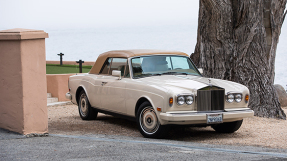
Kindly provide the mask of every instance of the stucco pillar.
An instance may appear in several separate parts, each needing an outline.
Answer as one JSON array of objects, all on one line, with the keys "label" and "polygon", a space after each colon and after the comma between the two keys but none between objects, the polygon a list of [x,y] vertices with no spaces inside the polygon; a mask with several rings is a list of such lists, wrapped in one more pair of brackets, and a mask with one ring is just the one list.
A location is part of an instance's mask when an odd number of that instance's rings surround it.
[{"label": "stucco pillar", "polygon": [[9,30],[4,30],[0,31],[0,128],[6,129],[23,134],[39,133],[40,134],[47,133],[48,131],[47,96],[46,73],[45,39],[48,38],[48,34],[41,30],[19,29],[11,29]]}]

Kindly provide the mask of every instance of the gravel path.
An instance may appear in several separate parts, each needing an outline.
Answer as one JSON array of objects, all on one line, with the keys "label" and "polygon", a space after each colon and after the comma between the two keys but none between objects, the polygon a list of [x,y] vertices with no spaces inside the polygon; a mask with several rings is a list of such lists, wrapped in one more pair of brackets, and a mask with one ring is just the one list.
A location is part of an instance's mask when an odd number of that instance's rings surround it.
[{"label": "gravel path", "polygon": [[[221,134],[217,133],[210,127],[199,128],[193,127],[182,127],[176,126],[171,129],[166,139],[182,141],[186,141],[210,144],[239,145],[243,145],[260,146],[274,148],[280,148],[287,149],[287,121],[285,120],[270,119],[257,117],[243,119],[243,124],[239,130],[232,134]],[[136,123],[130,121],[99,113],[97,119],[98,120],[85,121],[80,118],[76,105],[65,105],[61,106],[48,106],[49,128],[49,133],[54,134],[79,135],[95,134],[118,135],[136,137],[142,137],[136,127]],[[284,110],[287,114],[287,106]]]}]

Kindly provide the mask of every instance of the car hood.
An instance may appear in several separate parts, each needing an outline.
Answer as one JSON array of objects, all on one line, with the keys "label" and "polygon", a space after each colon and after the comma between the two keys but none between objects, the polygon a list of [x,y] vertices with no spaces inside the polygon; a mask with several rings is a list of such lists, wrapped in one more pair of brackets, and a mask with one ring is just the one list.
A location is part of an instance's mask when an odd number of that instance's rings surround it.
[{"label": "car hood", "polygon": [[219,79],[200,77],[202,76],[182,75],[162,75],[160,76],[153,76],[149,77],[141,78],[139,80],[144,82],[148,85],[154,86],[159,86],[166,89],[179,92],[191,92],[195,93],[196,91],[197,90],[211,85],[214,86],[220,87],[225,89],[225,93],[230,92],[237,92],[245,90],[248,90],[247,87],[238,83],[233,82]]}]

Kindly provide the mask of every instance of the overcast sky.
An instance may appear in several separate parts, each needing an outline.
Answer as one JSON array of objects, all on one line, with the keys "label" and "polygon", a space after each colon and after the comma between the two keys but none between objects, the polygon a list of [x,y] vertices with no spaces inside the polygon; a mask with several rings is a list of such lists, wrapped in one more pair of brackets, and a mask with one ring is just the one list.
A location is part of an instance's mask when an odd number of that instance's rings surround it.
[{"label": "overcast sky", "polygon": [[[158,26],[176,24],[176,25],[187,26],[192,34],[187,40],[186,46],[190,47],[190,46],[194,47],[196,43],[196,33],[198,17],[199,0],[0,0],[0,30],[16,28],[41,29],[49,32],[50,37],[47,41],[47,52],[49,49],[49,42],[57,44],[50,44],[50,47],[56,48],[58,43],[55,38],[51,29],[64,30],[71,28],[83,28],[110,27],[141,26]],[[286,45],[287,35],[286,19],[283,25],[277,50],[276,63],[276,78],[282,85],[286,84],[286,71],[284,67],[280,67],[286,62],[286,53],[287,49]],[[188,49],[189,53],[190,53],[194,50]],[[69,49],[73,47],[70,44]],[[57,52],[51,52],[54,54]],[[184,50],[183,48],[179,50]],[[59,49],[54,49],[58,51]]]},{"label": "overcast sky", "polygon": [[187,21],[191,23],[195,22],[197,26],[199,0],[0,0],[0,17],[1,21],[0,25],[0,29],[19,28],[29,28],[38,29],[56,27],[84,27],[91,26],[89,27],[107,26],[146,25],[148,24],[153,25],[169,23],[175,23]]}]

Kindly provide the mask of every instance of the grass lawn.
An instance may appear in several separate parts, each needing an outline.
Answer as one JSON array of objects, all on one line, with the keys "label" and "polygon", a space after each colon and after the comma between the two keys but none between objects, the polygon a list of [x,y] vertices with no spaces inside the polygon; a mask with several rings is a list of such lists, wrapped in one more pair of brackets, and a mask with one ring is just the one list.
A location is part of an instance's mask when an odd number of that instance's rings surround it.
[{"label": "grass lawn", "polygon": [[[79,73],[79,65],[61,65],[63,66],[56,64],[46,64],[46,74],[60,74],[75,73]],[[84,73],[88,73],[92,67],[93,66],[82,66],[82,72]]]}]

